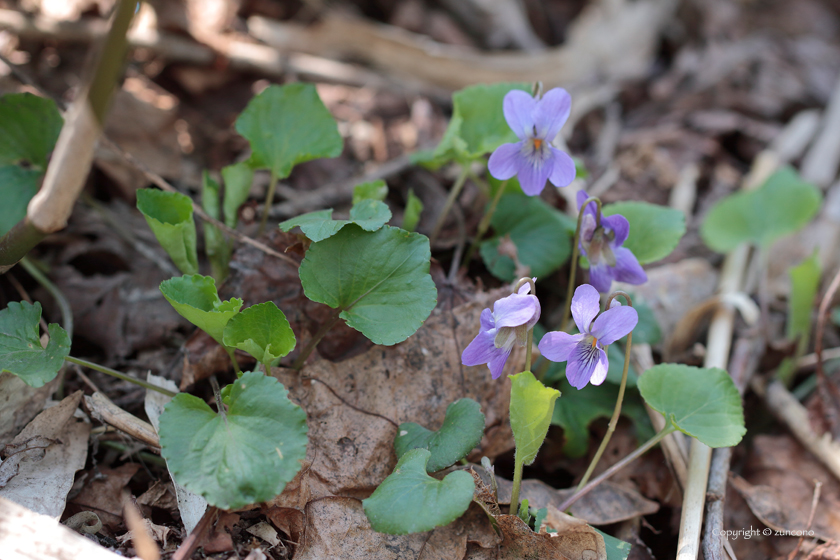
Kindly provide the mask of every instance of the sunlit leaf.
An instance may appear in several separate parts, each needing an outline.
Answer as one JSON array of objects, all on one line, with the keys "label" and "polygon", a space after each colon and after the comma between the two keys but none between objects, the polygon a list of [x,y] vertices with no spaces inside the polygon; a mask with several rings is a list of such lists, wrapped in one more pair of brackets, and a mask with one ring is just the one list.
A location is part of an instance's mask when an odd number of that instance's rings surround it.
[{"label": "sunlit leaf", "polygon": [[484,432],[485,424],[485,417],[476,401],[468,398],[463,398],[447,406],[443,424],[438,431],[431,431],[416,423],[406,423],[400,424],[394,443],[395,451],[398,459],[409,451],[418,448],[427,449],[432,453],[426,468],[430,472],[436,472],[450,466],[464,457],[478,445]]},{"label": "sunlit leaf", "polygon": [[287,398],[287,391],[276,379],[257,372],[247,372],[230,386],[227,411],[223,416],[213,411],[202,399],[182,393],[174,397],[160,417],[160,431],[161,453],[176,481],[189,490],[204,497],[209,504],[224,509],[232,509],[269,500],[282,492],[286,485],[302,467],[301,461],[306,457],[307,429],[305,412]]},{"label": "sunlit leaf", "polygon": [[191,199],[183,194],[152,189],[137,189],[137,207],[144,216],[150,228],[159,242],[182,273],[187,274],[196,274],[198,270],[198,262],[196,244],[196,230]]},{"label": "sunlit leaf", "polygon": [[377,180],[356,185],[354,188],[352,203],[354,205],[363,200],[370,199],[380,201],[380,202],[384,201],[388,194],[388,188],[384,180]]},{"label": "sunlit leaf", "polygon": [[278,225],[282,231],[289,231],[295,227],[300,227],[302,232],[311,240],[315,242],[323,240],[333,236],[345,226],[352,223],[367,231],[376,231],[389,221],[392,216],[390,209],[381,201],[370,199],[362,199],[350,209],[350,220],[332,220],[332,209],[311,212],[283,222]]},{"label": "sunlit leaf", "polygon": [[471,475],[464,471],[453,471],[441,480],[436,480],[427,474],[426,464],[431,454],[427,449],[414,449],[407,452],[398,462],[392,474],[383,481],[370,497],[362,502],[365,513],[373,529],[379,532],[390,534],[405,534],[429,531],[439,526],[447,525],[462,515],[470,505],[475,488],[475,484]]},{"label": "sunlit leaf", "polygon": [[340,309],[340,317],[377,344],[390,345],[403,341],[420,327],[436,305],[437,291],[429,272],[430,264],[430,249],[428,239],[422,235],[387,226],[374,232],[368,232],[354,224],[349,224],[332,237],[312,244],[301,264],[299,273],[305,294],[309,299]]},{"label": "sunlit leaf", "polygon": [[226,347],[236,348],[245,351],[267,367],[276,367],[281,359],[294,349],[296,342],[294,333],[284,313],[272,302],[267,302],[249,307],[232,317],[224,328],[223,343]]},{"label": "sunlit leaf", "polygon": [[203,330],[222,345],[224,328],[230,319],[238,313],[243,303],[242,299],[236,298],[222,302],[218,296],[213,278],[199,275],[192,275],[172,278],[161,283],[160,290],[164,296],[177,312],[193,324]]},{"label": "sunlit leaf", "polygon": [[728,372],[718,368],[700,368],[679,364],[666,363],[657,365],[643,373],[638,382],[638,387],[647,404],[665,416],[666,420],[678,429],[711,447],[730,447],[738,444],[746,432],[741,398]]},{"label": "sunlit leaf", "polygon": [[527,465],[533,462],[545,438],[552,419],[553,411],[556,399],[560,396],[560,392],[555,389],[546,387],[528,371],[510,376],[511,382],[510,421],[516,445],[516,459]]}]

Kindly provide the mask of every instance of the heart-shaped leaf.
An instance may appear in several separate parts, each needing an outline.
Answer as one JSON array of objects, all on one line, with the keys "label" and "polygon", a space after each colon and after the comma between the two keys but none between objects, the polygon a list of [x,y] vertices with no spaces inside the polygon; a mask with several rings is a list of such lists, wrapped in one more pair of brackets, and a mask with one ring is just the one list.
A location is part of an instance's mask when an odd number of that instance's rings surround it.
[{"label": "heart-shaped leaf", "polygon": [[443,424],[438,431],[431,431],[415,423],[401,423],[393,445],[398,459],[412,449],[423,448],[431,452],[427,467],[428,472],[436,472],[450,466],[467,455],[480,442],[485,426],[485,417],[476,401],[468,398],[463,398],[447,406]]},{"label": "heart-shaped leaf", "polygon": [[27,206],[31,198],[37,193],[41,181],[46,171],[48,156],[54,147],[63,124],[63,119],[52,100],[27,93],[9,94],[0,97],[0,199],[3,203],[0,207],[0,235],[4,235],[26,215]]},{"label": "heart-shaped leaf", "polygon": [[376,231],[389,221],[392,215],[386,204],[377,200],[369,199],[362,199],[350,209],[350,220],[332,220],[332,209],[311,212],[283,222],[278,225],[284,231],[289,231],[295,227],[299,227],[308,238],[314,242],[321,241],[333,236],[345,226],[353,223],[367,231]]},{"label": "heart-shaped leaf", "polygon": [[342,152],[343,142],[335,121],[319,97],[316,89],[312,84],[292,83],[281,86],[272,85],[253,98],[236,120],[236,130],[250,142],[252,151],[250,166],[255,169],[270,169],[275,177],[281,179],[289,176],[293,167],[299,163],[319,158],[336,157]]},{"label": "heart-shaped leaf", "polygon": [[686,231],[685,218],[684,213],[678,210],[659,205],[636,201],[629,201],[605,205],[602,213],[607,216],[620,214],[626,218],[630,224],[629,235],[623,246],[633,252],[640,264],[645,264],[659,260],[665,257],[673,251]]},{"label": "heart-shaped leaf", "polygon": [[471,475],[464,471],[451,472],[442,480],[436,480],[427,474],[426,464],[431,454],[427,449],[414,449],[406,453],[398,462],[393,473],[386,478],[368,499],[363,501],[364,511],[374,530],[389,534],[404,534],[430,531],[436,527],[446,525],[461,516],[468,508],[472,500],[475,488],[475,484]]},{"label": "heart-shaped leaf", "polygon": [[24,382],[33,387],[41,387],[56,377],[70,351],[71,342],[65,330],[55,323],[48,326],[49,342],[46,348],[42,348],[38,333],[41,314],[41,305],[37,302],[33,305],[26,302],[10,302],[7,307],[0,312],[0,371],[9,372],[21,378]]},{"label": "heart-shaped leaf", "polygon": [[169,402],[160,418],[161,453],[176,481],[189,490],[204,497],[209,504],[224,509],[231,509],[269,500],[278,495],[301,468],[301,461],[305,458],[308,430],[304,411],[288,399],[286,389],[276,379],[257,372],[247,372],[230,386],[228,394],[228,411],[223,415],[214,412],[202,399],[181,392]]},{"label": "heart-shaped leaf", "polygon": [[420,327],[436,305],[437,291],[429,272],[430,264],[430,248],[428,239],[422,235],[387,226],[374,232],[366,231],[351,223],[331,238],[312,244],[300,266],[299,272],[305,295],[310,299],[341,310],[339,315],[351,327],[361,332],[376,344],[391,345],[403,341]]},{"label": "heart-shaped leaf", "polygon": [[815,214],[820,207],[822,196],[819,189],[801,179],[794,170],[788,167],[776,172],[757,190],[740,192],[730,195],[712,207],[702,225],[700,232],[705,243],[714,250],[723,253],[730,251],[744,241],[767,247],[774,241],[803,227]]},{"label": "heart-shaped leaf", "polygon": [[182,273],[187,274],[196,274],[198,270],[198,262],[196,244],[196,230],[191,199],[183,194],[152,189],[137,189],[137,207],[144,216],[150,228],[159,242]]},{"label": "heart-shaped leaf", "polygon": [[498,207],[491,220],[496,235],[481,244],[480,251],[485,264],[493,275],[505,281],[513,281],[517,273],[514,261],[511,257],[509,249],[500,251],[503,239],[509,238],[515,247],[516,255],[521,264],[530,268],[529,275],[540,278],[556,270],[567,261],[571,253],[571,238],[568,225],[569,219],[537,197],[528,197],[520,193],[503,195]]},{"label": "heart-shaped leaf", "polygon": [[678,429],[711,447],[730,447],[738,444],[746,432],[741,398],[728,372],[718,368],[700,368],[679,364],[658,364],[643,373],[638,382],[638,388],[648,405],[664,415],[666,419]]},{"label": "heart-shaped leaf", "polygon": [[516,459],[527,466],[533,462],[545,438],[552,419],[555,402],[561,393],[555,389],[546,387],[529,371],[525,371],[518,374],[509,376],[512,382],[510,406],[510,421],[516,445]]},{"label": "heart-shaped leaf", "polygon": [[384,201],[388,194],[388,187],[384,180],[377,180],[369,182],[362,183],[354,187],[352,202],[353,206],[363,200],[369,199],[376,200],[381,202]]},{"label": "heart-shaped leaf", "polygon": [[170,279],[161,283],[160,289],[164,296],[177,312],[193,324],[203,330],[222,345],[224,329],[230,319],[238,313],[243,303],[242,299],[236,298],[222,302],[218,295],[213,278],[200,275],[190,275]]},{"label": "heart-shaped leaf", "polygon": [[240,207],[248,198],[253,178],[254,171],[247,161],[246,161],[223,167],[221,172],[224,183],[224,196],[223,200],[224,222],[228,227],[235,228],[238,220],[238,212]]},{"label": "heart-shaped leaf", "polygon": [[295,335],[284,313],[272,302],[267,302],[249,307],[232,317],[224,329],[223,344],[227,347],[237,348],[248,353],[268,368],[277,366],[281,358],[293,350],[296,343]]}]

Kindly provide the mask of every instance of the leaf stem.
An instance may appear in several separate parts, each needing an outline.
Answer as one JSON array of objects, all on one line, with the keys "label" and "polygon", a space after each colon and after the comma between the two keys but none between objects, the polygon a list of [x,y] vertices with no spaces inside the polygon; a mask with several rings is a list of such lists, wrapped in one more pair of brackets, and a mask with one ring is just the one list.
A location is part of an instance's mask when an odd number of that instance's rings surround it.
[{"label": "leaf stem", "polygon": [[511,494],[509,515],[516,516],[518,513],[520,488],[522,480],[524,462],[518,457],[518,453],[515,453],[515,461],[513,482]]},{"label": "leaf stem", "polygon": [[296,370],[300,370],[309,356],[314,350],[317,345],[334,325],[338,322],[342,310],[340,307],[335,309],[329,318],[309,341],[291,367]]},{"label": "leaf stem", "polygon": [[30,260],[26,257],[22,257],[20,264],[38,283],[46,289],[56,302],[60,310],[62,317],[63,328],[67,333],[68,337],[72,340],[74,327],[74,322],[72,309],[67,299],[57,286],[51,282],[47,276]]},{"label": "leaf stem", "polygon": [[122,380],[130,382],[150,390],[153,390],[170,397],[174,397],[178,394],[155,385],[101,365],[81,359],[70,356],[66,356],[65,361],[72,363],[107,374]]},{"label": "leaf stem", "polygon": [[477,232],[472,244],[463,261],[464,265],[468,264],[476,250],[481,240],[491,224],[491,220],[496,210],[502,195],[504,194],[507,181],[503,181],[499,186],[497,191],[487,211],[480,222],[478,226]]},{"label": "leaf stem", "polygon": [[260,235],[264,232],[271,207],[272,206],[278,180],[276,173],[272,169],[270,177],[270,181],[267,192],[265,202],[263,213],[258,231],[258,235]]},{"label": "leaf stem", "polygon": [[[625,357],[621,381],[614,411],[609,423],[607,431],[586,472],[578,485],[577,490],[579,491],[585,486],[606,448],[617,425],[621,413],[623,400],[625,392],[628,374],[632,341],[632,330],[627,336],[627,341],[625,351]],[[612,301],[616,296],[621,295],[625,297],[629,306],[632,307],[632,301],[628,294],[622,291],[615,291],[608,299],[606,303],[605,309],[610,309],[610,305]]]},{"label": "leaf stem", "polygon": [[612,466],[581,489],[578,490],[557,508],[561,511],[565,511],[580,499],[582,498],[602,482],[638,458],[658,443],[665,437],[677,429],[669,422],[663,429],[644,444]]},{"label": "leaf stem", "polygon": [[456,181],[452,187],[446,200],[443,208],[433,228],[430,238],[430,245],[434,245],[435,242],[451,209],[460,193],[469,175],[469,164],[465,164],[462,168],[461,172]]},{"label": "leaf stem", "polygon": [[224,347],[228,354],[232,363],[235,372],[237,377],[241,377],[242,373],[238,363],[235,357],[235,349],[225,346]]},{"label": "leaf stem", "polygon": [[566,330],[570,315],[570,308],[575,286],[575,280],[577,269],[577,264],[579,255],[580,235],[581,226],[586,207],[590,202],[594,202],[597,208],[596,213],[596,227],[600,227],[601,223],[601,201],[596,197],[589,197],[584,202],[579,211],[573,244],[573,248],[567,292],[562,321],[559,328],[564,331]]}]

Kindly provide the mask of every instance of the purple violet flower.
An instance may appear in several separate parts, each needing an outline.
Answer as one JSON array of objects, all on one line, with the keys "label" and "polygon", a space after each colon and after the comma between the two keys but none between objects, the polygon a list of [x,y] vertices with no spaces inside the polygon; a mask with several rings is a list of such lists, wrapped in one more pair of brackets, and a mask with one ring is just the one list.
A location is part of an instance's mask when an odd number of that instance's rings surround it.
[{"label": "purple violet flower", "polygon": [[533,295],[529,295],[530,285],[525,283],[516,294],[512,294],[496,301],[492,313],[489,307],[483,310],[480,317],[481,330],[478,334],[462,353],[462,363],[470,367],[487,363],[494,380],[500,377],[507,359],[515,342],[524,347],[527,340],[527,333],[538,321],[541,309],[538,299]]},{"label": "purple violet flower", "polygon": [[555,362],[567,361],[566,372],[567,379],[572,386],[580,390],[590,382],[594,385],[600,385],[606,379],[608,368],[608,360],[605,347],[630,333],[635,327],[638,321],[637,311],[631,307],[621,306],[617,300],[613,300],[611,308],[598,316],[600,308],[598,291],[590,285],[584,284],[576,289],[571,305],[571,312],[580,333],[573,335],[556,331],[545,334],[539,344],[539,348],[543,357]]},{"label": "purple violet flower", "polygon": [[[581,224],[580,239],[580,249],[589,262],[589,277],[591,285],[599,292],[608,293],[613,280],[636,285],[646,283],[647,276],[637,259],[629,249],[622,247],[629,234],[629,221],[622,215],[602,216],[601,226],[597,227],[595,203],[589,203],[585,209]],[[589,196],[580,190],[577,194],[578,211]]]},{"label": "purple violet flower", "polygon": [[517,175],[522,189],[526,195],[536,196],[541,193],[547,180],[558,187],[565,187],[574,180],[576,173],[574,162],[569,155],[552,146],[552,142],[570,115],[571,97],[562,87],[549,90],[540,100],[521,90],[512,90],[505,95],[503,106],[505,119],[521,142],[502,144],[491,156],[487,165],[491,175],[497,179],[505,180]]}]

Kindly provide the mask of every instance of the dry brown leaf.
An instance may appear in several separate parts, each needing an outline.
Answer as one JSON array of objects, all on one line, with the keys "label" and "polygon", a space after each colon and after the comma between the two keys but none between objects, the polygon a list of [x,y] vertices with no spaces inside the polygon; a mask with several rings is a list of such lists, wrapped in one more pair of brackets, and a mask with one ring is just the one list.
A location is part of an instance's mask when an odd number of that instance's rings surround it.
[{"label": "dry brown leaf", "polygon": [[840,542],[836,541],[830,541],[819,546],[810,552],[806,559],[807,560],[840,560]]},{"label": "dry brown leaf", "polygon": [[43,410],[47,398],[53,393],[58,382],[58,378],[40,388],[32,388],[17,376],[8,372],[1,372],[0,377],[0,445],[4,445],[19,433],[21,429]]},{"label": "dry brown leaf", "polygon": [[567,515],[549,504],[545,523],[558,532],[551,536],[560,542],[560,548],[563,553],[572,559],[601,560],[606,560],[606,546],[603,536],[581,519]]},{"label": "dry brown leaf", "polygon": [[112,531],[122,527],[122,516],[123,492],[130,480],[140,468],[140,464],[132,463],[127,463],[115,469],[101,467],[92,473],[88,483],[83,487],[81,491],[70,503],[77,511],[88,509],[95,511],[104,525],[108,526]]},{"label": "dry brown leaf", "polygon": [[502,515],[496,519],[503,536],[498,558],[502,560],[520,560],[524,558],[538,558],[542,560],[572,560],[572,558],[563,553],[560,547],[561,543],[559,539],[554,538],[546,533],[534,533],[518,516]]},{"label": "dry brown leaf", "polygon": [[213,554],[214,553],[229,551],[234,549],[233,540],[231,534],[232,528],[239,522],[240,518],[239,514],[228,512],[222,512],[217,521],[214,530],[207,540],[201,545],[205,552]]}]

